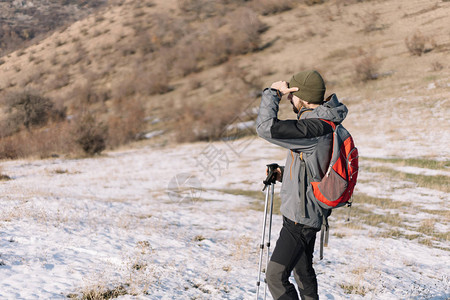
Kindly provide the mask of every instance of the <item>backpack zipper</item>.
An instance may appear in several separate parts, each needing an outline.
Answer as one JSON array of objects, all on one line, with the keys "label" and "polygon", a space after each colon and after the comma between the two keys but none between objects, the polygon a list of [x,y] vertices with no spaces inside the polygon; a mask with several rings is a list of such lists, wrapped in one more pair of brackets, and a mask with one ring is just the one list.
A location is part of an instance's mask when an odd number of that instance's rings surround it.
[{"label": "backpack zipper", "polygon": [[330,175],[332,167],[332,165],[330,165],[325,175],[327,177]]}]

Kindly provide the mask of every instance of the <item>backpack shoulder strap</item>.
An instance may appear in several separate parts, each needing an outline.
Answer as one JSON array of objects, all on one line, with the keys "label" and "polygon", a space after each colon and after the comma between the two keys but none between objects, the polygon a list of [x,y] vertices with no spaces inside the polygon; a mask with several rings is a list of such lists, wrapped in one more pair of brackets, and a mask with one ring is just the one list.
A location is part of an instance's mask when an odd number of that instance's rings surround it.
[{"label": "backpack shoulder strap", "polygon": [[324,119],[320,119],[320,120],[325,122],[332,126],[333,130],[337,129],[336,128],[336,124],[334,122]]}]

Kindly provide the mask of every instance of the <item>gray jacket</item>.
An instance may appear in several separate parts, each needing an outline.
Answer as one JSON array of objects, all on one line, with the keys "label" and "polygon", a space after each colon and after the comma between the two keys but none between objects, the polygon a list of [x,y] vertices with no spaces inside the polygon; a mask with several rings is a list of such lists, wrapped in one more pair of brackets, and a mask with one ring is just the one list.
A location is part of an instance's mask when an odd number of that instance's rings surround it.
[{"label": "gray jacket", "polygon": [[331,95],[324,104],[312,110],[302,109],[295,120],[281,120],[277,118],[280,99],[274,89],[264,89],[256,123],[256,130],[259,136],[272,143],[288,149],[287,157],[282,179],[281,196],[282,202],[280,210],[283,215],[292,221],[315,228],[320,229],[324,215],[328,216],[330,211],[320,206],[319,202],[315,199],[310,181],[320,181],[328,169],[331,156],[333,127],[323,120],[327,120],[339,124],[344,120],[348,111],[346,106],[338,101],[336,95]]}]

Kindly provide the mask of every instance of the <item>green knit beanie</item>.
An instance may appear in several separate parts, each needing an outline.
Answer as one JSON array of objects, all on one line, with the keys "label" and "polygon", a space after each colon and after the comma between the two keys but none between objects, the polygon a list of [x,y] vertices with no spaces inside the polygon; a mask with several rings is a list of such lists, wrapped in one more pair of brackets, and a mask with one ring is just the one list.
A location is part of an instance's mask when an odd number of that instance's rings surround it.
[{"label": "green knit beanie", "polygon": [[289,87],[297,87],[300,89],[296,92],[293,92],[293,94],[301,99],[310,103],[317,104],[321,104],[323,101],[326,88],[324,81],[320,74],[314,70],[312,71],[306,71],[300,72],[296,74],[290,79],[289,83]]}]

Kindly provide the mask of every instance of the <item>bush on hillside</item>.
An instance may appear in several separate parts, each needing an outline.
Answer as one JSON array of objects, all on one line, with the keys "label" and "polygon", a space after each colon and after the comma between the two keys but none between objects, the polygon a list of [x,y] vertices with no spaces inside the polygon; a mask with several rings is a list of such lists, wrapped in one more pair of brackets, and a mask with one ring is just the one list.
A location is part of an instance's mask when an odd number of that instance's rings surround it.
[{"label": "bush on hillside", "polygon": [[60,107],[56,108],[53,102],[48,98],[41,95],[35,91],[25,91],[23,92],[16,92],[8,94],[5,99],[7,117],[5,122],[7,125],[10,131],[8,135],[18,131],[22,126],[29,130],[32,126],[41,126],[47,124],[48,120],[52,118],[55,119],[61,119],[65,118],[65,107]]},{"label": "bush on hillside", "polygon": [[241,104],[244,100],[235,95],[233,96],[230,95],[221,99],[215,99],[206,105],[199,106],[198,103],[184,103],[183,107],[176,111],[175,115],[179,116],[175,126],[177,127],[176,135],[178,143],[179,142],[212,141],[220,138],[226,126],[241,113]]},{"label": "bush on hillside", "polygon": [[261,1],[257,1],[254,5],[255,9],[261,13],[261,14],[266,16],[267,15],[275,14],[290,10],[294,7],[295,3],[293,0],[259,0]]},{"label": "bush on hillside", "polygon": [[95,116],[91,113],[85,113],[75,120],[76,122],[74,133],[75,141],[81,148],[86,154],[91,155],[99,154],[106,149],[106,143],[108,134],[108,130],[107,126],[97,120]]},{"label": "bush on hillside", "polygon": [[[254,101],[261,91],[262,83],[260,77],[260,73],[255,72],[251,73],[253,70],[240,66],[238,60],[232,60],[223,67],[221,77],[223,86],[230,87],[229,92],[219,95],[212,95],[200,103],[197,101],[187,101],[183,102],[183,106],[176,110],[175,115],[178,119],[175,123],[175,131],[177,142],[209,141],[221,139],[226,131],[228,126],[237,123],[253,120],[257,117],[250,112],[252,106],[257,104]],[[254,131],[252,126],[252,130],[243,130],[244,135]],[[218,84],[215,88],[222,88]]]},{"label": "bush on hillside", "polygon": [[113,112],[108,121],[108,134],[107,145],[113,148],[139,139],[141,134],[144,129],[145,121],[145,110],[142,102],[134,98],[121,98],[123,99],[118,99],[113,102]]},{"label": "bush on hillside", "polygon": [[362,32],[365,33],[369,33],[380,30],[383,30],[385,26],[383,26],[380,22],[380,13],[376,11],[369,11],[360,16],[358,15],[359,19],[362,24]]},{"label": "bush on hillside", "polygon": [[356,82],[365,82],[377,79],[379,76],[378,72],[380,61],[375,55],[371,54],[367,54],[355,61],[354,66],[355,76]]},{"label": "bush on hillside", "polygon": [[18,153],[17,148],[17,144],[12,138],[8,137],[9,138],[2,138],[0,141],[0,159],[4,160],[5,159],[15,159],[19,157],[20,153]]},{"label": "bush on hillside", "polygon": [[328,0],[304,0],[304,3],[309,6],[312,6],[313,5],[325,3]]},{"label": "bush on hillside", "polygon": [[[239,126],[239,123],[256,119],[254,115],[250,116],[247,111],[253,103],[254,98],[244,94],[236,92],[231,93],[212,99],[205,105],[198,105],[198,103],[190,102],[183,103],[182,107],[175,111],[175,115],[178,116],[175,125],[177,142],[213,141],[224,138],[227,133],[228,126]],[[243,130],[245,135],[250,133],[255,134],[253,126],[250,130]]]},{"label": "bush on hillside", "polygon": [[424,35],[419,31],[416,31],[413,35],[405,38],[405,43],[408,50],[412,55],[420,56],[425,53],[433,50],[436,46],[436,44],[434,40]]},{"label": "bush on hillside", "polygon": [[178,7],[183,14],[191,16],[195,20],[203,20],[214,16],[222,11],[223,13],[223,5],[220,5],[219,1],[201,0],[178,0]]},{"label": "bush on hillside", "polygon": [[231,53],[236,55],[239,54],[243,54],[254,51],[258,50],[260,41],[260,35],[267,29],[267,25],[260,21],[257,14],[253,11],[249,9],[241,9],[229,16],[231,29],[228,34],[232,43]]}]

